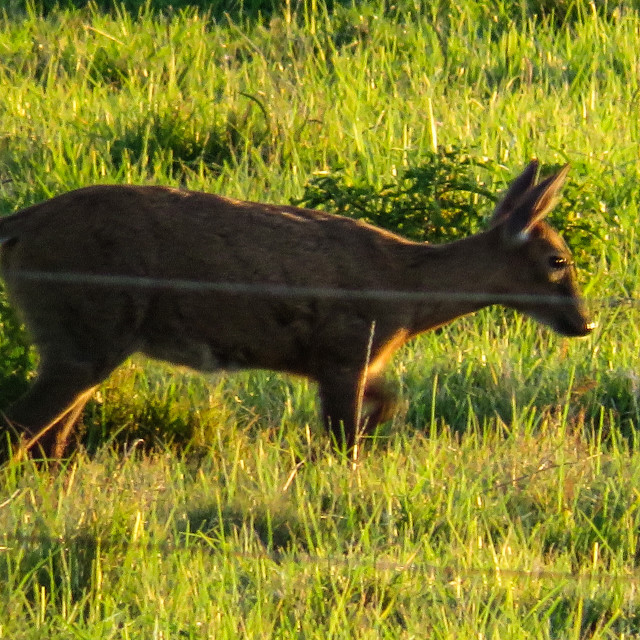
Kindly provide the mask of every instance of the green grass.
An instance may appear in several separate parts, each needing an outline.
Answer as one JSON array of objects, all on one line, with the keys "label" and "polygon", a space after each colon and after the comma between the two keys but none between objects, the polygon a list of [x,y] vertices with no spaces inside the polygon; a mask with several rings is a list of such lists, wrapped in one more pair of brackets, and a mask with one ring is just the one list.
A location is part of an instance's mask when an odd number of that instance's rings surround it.
[{"label": "green grass", "polygon": [[[633,3],[554,3],[554,16],[546,3],[422,3],[395,3],[269,3],[209,8],[151,1],[139,11],[80,3],[8,3],[0,16],[0,210],[5,214],[69,189],[97,182],[172,184],[274,203],[300,201],[322,183],[345,194],[376,194],[456,147],[483,161],[464,170],[493,194],[534,155],[548,168],[569,161],[575,166],[554,224],[566,227],[581,263],[580,277],[599,329],[585,341],[564,340],[508,311],[486,310],[406,345],[388,372],[400,395],[399,411],[366,448],[356,468],[333,454],[317,419],[315,390],[310,383],[265,372],[205,377],[134,358],[104,383],[84,415],[83,448],[59,470],[17,461],[0,468],[0,638],[564,638],[630,638],[640,634],[640,465],[636,433],[639,416],[640,331],[636,306],[609,303],[636,294],[639,275],[637,226],[640,173],[638,120],[640,17]],[[23,390],[35,360],[3,298],[0,307],[0,399],[3,407]],[[475,194],[476,211],[455,234],[482,227],[492,203]]]}]

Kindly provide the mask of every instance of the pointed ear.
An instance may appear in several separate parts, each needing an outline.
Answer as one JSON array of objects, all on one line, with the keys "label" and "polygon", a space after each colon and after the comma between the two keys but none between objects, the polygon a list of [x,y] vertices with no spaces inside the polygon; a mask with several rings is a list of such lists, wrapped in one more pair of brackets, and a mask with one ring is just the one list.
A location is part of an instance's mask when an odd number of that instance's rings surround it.
[{"label": "pointed ear", "polygon": [[538,170],[538,161],[534,158],[519,176],[513,180],[508,189],[496,206],[490,222],[490,227],[493,228],[505,220],[513,210],[520,199],[524,194],[534,186]]},{"label": "pointed ear", "polygon": [[516,207],[506,218],[505,237],[511,242],[519,243],[526,240],[534,226],[545,217],[555,204],[560,190],[565,182],[569,169],[568,163],[558,172],[531,189],[521,198]]}]

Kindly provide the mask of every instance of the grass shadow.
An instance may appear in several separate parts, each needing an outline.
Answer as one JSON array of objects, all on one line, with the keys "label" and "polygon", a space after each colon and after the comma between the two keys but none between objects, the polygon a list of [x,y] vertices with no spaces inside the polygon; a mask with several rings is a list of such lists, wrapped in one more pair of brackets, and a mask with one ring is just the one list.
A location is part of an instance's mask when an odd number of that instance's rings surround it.
[{"label": "grass shadow", "polygon": [[297,551],[310,552],[310,548],[306,541],[303,523],[297,519],[295,510],[283,504],[281,509],[273,510],[266,505],[257,505],[245,508],[238,506],[226,506],[221,509],[214,502],[191,508],[187,513],[186,517],[178,526],[178,535],[189,540],[206,539],[209,546],[212,541],[221,541],[239,536],[242,531],[248,538],[257,540],[265,550],[275,554],[284,552],[295,547]]},{"label": "grass shadow", "polygon": [[0,585],[5,593],[21,593],[34,605],[37,599],[43,593],[59,606],[63,601],[66,605],[78,603],[82,604],[92,587],[99,550],[99,543],[95,535],[86,530],[80,530],[68,539],[42,534],[15,536],[9,541],[11,553],[0,553]]},{"label": "grass shadow", "polygon": [[414,375],[407,380],[405,393],[409,400],[405,420],[411,426],[420,431],[438,430],[445,425],[455,434],[462,436],[470,432],[483,432],[489,429],[495,430],[496,424],[505,426],[505,437],[514,426],[534,432],[546,422],[561,424],[574,431],[582,430],[587,438],[614,445],[620,437],[632,450],[637,446],[637,427],[640,423],[640,380],[635,372],[622,369],[603,371],[597,371],[595,375],[577,373],[571,389],[564,393],[554,384],[523,383],[519,378],[506,378],[496,382],[495,373],[489,366],[475,365],[458,366],[454,363],[444,363],[433,367],[427,376],[419,380]]}]

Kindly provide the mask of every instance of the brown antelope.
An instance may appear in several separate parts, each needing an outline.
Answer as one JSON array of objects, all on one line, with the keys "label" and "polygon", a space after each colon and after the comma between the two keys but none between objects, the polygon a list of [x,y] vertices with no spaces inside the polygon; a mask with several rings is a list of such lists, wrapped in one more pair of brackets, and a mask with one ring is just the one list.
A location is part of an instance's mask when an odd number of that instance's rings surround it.
[{"label": "brown antelope", "polygon": [[382,380],[382,370],[396,349],[412,337],[497,302],[525,313],[566,336],[584,336],[592,330],[577,290],[571,255],[561,237],[543,221],[567,175],[567,167],[536,185],[537,164],[534,160],[512,184],[497,207],[487,231],[437,247],[410,241],[369,224],[313,210],[238,201],[214,195],[154,186],[93,186],[76,190],[27,208],[0,221],[2,275],[11,301],[16,305],[39,352],[38,374],[28,392],[6,412],[11,430],[20,434],[23,449],[37,445],[54,458],[62,455],[74,423],[94,388],[134,352],[201,370],[263,368],[306,376],[318,382],[324,423],[339,445],[355,446],[360,425],[369,430],[390,416],[393,401]]}]

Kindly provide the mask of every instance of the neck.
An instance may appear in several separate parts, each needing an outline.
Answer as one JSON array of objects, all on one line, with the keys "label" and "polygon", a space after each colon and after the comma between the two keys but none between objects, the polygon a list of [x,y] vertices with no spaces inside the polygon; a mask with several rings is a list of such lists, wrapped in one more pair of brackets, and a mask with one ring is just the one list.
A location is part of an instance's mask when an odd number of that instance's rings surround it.
[{"label": "neck", "polygon": [[[461,240],[441,245],[413,245],[406,247],[408,260],[403,274],[406,278],[402,288],[425,293],[425,300],[417,303],[414,309],[414,319],[412,333],[418,333],[448,323],[456,318],[495,303],[501,290],[498,281],[504,279],[504,272],[496,262],[499,254],[496,249],[498,242],[498,237],[495,231],[490,230]],[[429,298],[429,293],[433,293],[433,298]]]}]

